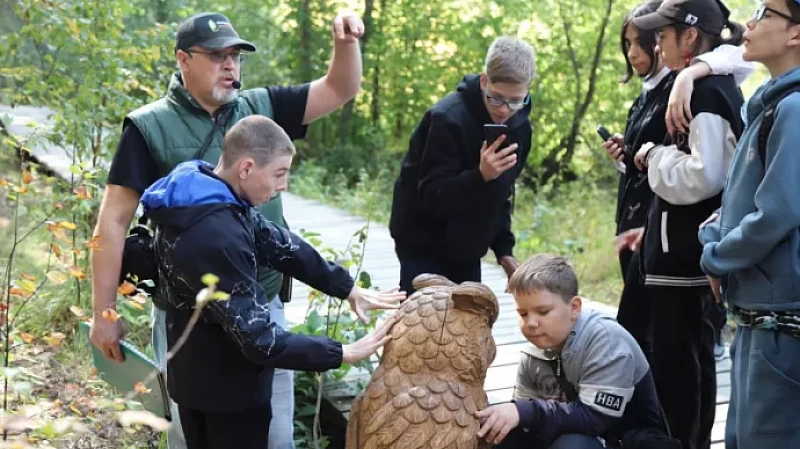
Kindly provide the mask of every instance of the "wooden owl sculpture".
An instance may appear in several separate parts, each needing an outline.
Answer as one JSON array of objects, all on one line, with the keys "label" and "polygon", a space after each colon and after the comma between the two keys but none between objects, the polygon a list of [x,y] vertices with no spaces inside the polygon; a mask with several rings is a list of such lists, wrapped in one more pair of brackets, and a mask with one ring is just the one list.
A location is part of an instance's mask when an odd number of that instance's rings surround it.
[{"label": "wooden owl sculpture", "polygon": [[424,274],[414,279],[415,293],[396,311],[398,319],[391,332],[392,339],[385,345],[381,360],[366,389],[355,401],[352,407],[347,432],[347,449],[463,449],[489,448],[489,444],[475,437],[480,425],[472,413],[486,407],[488,402],[483,386],[487,371],[497,353],[491,330],[499,312],[498,302],[492,291],[481,283],[467,282],[457,285],[441,276]]}]

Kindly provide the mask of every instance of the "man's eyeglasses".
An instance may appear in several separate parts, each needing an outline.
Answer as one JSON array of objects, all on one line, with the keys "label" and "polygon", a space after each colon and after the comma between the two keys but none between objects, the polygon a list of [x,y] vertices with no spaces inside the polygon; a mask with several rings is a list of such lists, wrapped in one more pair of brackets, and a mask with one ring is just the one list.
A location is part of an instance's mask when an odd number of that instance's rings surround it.
[{"label": "man's eyeglasses", "polygon": [[239,64],[244,63],[247,59],[247,53],[239,52],[226,53],[214,51],[215,52],[205,52],[194,50],[186,50],[186,53],[194,53],[206,55],[208,59],[215,63],[220,64],[225,62],[228,56],[231,56],[232,60],[234,64]]},{"label": "man's eyeglasses", "polygon": [[[762,6],[756,10],[752,16],[755,21],[761,21],[766,17],[766,13],[768,12],[775,15],[785,19],[794,24],[798,24],[798,22],[789,15],[775,10],[764,5],[760,5]],[[794,0],[799,4],[800,4],[800,0]]]},{"label": "man's eyeglasses", "polygon": [[501,97],[497,97],[489,95],[488,91],[484,89],[484,96],[486,97],[488,104],[489,104],[495,107],[500,107],[506,104],[510,110],[516,111],[521,109],[530,102],[530,94],[528,93],[523,100],[518,100],[510,101],[505,99]]}]

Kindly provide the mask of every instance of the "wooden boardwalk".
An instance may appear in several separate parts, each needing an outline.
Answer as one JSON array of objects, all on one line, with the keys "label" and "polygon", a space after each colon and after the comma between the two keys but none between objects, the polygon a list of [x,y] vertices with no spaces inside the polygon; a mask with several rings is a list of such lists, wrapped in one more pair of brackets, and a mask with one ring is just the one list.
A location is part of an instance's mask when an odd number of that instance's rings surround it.
[{"label": "wooden boardwalk", "polygon": [[[483,282],[495,292],[500,304],[500,315],[492,330],[497,348],[497,356],[488,371],[485,386],[490,403],[506,402],[511,399],[520,349],[529,344],[519,331],[515,309],[511,295],[504,293],[506,278],[504,271],[498,265],[482,263]],[[354,233],[366,225],[365,220],[337,209],[290,194],[283,194],[284,214],[292,230],[296,232],[302,230],[317,233],[324,246],[340,251],[346,248]],[[369,228],[369,233],[366,245],[363,269],[370,274],[374,285],[380,288],[389,288],[399,284],[399,263],[394,252],[394,244],[386,227],[372,222]],[[726,358],[717,364],[718,387],[716,421],[712,434],[714,444],[711,449],[722,449],[730,381],[729,377],[730,359]],[[308,287],[295,281],[292,301],[287,305],[286,312],[287,320],[291,323],[303,322],[308,305]],[[328,393],[342,411],[347,412],[353,397],[352,392],[334,389]],[[583,305],[613,316],[617,315],[615,307],[593,301],[585,301]],[[362,373],[353,373],[353,379],[366,379]]]}]

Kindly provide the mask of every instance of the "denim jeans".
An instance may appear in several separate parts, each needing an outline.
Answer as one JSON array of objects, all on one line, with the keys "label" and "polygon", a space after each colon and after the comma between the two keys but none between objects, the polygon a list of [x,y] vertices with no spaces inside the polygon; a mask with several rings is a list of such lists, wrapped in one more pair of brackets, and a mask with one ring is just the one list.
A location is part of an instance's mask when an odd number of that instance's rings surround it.
[{"label": "denim jeans", "polygon": [[[272,415],[270,426],[268,449],[294,449],[293,432],[294,400],[294,374],[292,370],[275,369],[273,382],[271,403]],[[153,322],[152,341],[156,360],[162,366],[166,366],[167,347],[166,324],[166,312],[153,307]],[[172,424],[167,434],[167,449],[187,449],[180,422],[178,407],[170,398],[170,407],[173,418]],[[285,330],[287,326],[284,310],[284,305],[276,295],[270,303],[271,319]]]}]

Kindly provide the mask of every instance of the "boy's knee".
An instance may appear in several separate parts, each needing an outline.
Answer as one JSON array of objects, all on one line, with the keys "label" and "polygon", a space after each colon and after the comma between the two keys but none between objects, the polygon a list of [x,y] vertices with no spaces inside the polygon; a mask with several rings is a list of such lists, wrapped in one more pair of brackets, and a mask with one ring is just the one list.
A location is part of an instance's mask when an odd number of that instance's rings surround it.
[{"label": "boy's knee", "polygon": [[598,438],[580,434],[564,434],[559,437],[550,445],[549,449],[603,449],[603,445]]}]

